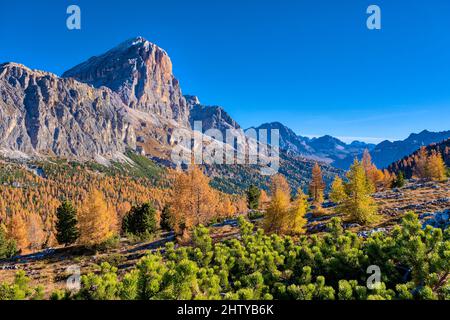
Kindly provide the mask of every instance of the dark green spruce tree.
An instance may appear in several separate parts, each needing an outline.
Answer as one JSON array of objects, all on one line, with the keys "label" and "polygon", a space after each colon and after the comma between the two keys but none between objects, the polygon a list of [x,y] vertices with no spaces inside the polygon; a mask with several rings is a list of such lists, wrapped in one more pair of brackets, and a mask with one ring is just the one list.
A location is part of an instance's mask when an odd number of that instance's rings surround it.
[{"label": "dark green spruce tree", "polygon": [[395,180],[393,184],[393,187],[396,188],[402,188],[405,184],[405,177],[403,172],[401,171],[400,171]]},{"label": "dark green spruce tree", "polygon": [[56,226],[57,233],[56,237],[59,244],[70,245],[76,242],[79,236],[79,231],[77,225],[78,223],[77,218],[77,214],[76,210],[72,204],[68,201],[64,201],[58,208],[56,212],[57,219]]},{"label": "dark green spruce tree", "polygon": [[170,231],[172,228],[170,221],[170,208],[169,206],[165,206],[162,211],[161,216],[160,223],[160,227],[161,229],[166,231]]},{"label": "dark green spruce tree", "polygon": [[258,209],[260,200],[261,192],[261,190],[257,187],[255,185],[251,185],[248,189],[246,193],[247,195],[247,203],[248,207],[250,210],[254,210]]},{"label": "dark green spruce tree", "polygon": [[157,224],[156,217],[156,211],[152,204],[148,203],[145,203],[141,205],[132,208],[128,214],[124,217],[122,225],[122,232],[139,236],[143,236],[148,235],[156,231]]}]

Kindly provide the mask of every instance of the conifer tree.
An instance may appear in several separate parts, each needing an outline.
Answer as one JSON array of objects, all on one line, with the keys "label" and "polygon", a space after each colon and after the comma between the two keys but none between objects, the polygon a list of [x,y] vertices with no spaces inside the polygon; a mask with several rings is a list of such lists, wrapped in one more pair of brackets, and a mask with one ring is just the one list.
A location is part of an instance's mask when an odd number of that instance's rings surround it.
[{"label": "conifer tree", "polygon": [[161,213],[160,222],[160,228],[165,231],[170,231],[172,228],[170,221],[171,214],[170,210],[170,206],[166,205],[163,209]]},{"label": "conifer tree", "polygon": [[29,250],[33,251],[41,249],[44,243],[45,239],[45,234],[43,229],[43,225],[41,217],[37,214],[33,212],[27,213],[27,228],[29,244]]},{"label": "conifer tree", "polygon": [[141,205],[132,208],[130,212],[124,217],[122,225],[122,231],[125,233],[129,233],[134,235],[141,236],[149,235],[155,232],[157,223],[156,218],[156,211],[153,205],[149,203],[145,203]]},{"label": "conifer tree", "polygon": [[260,205],[258,209],[263,210],[265,210],[267,206],[270,201],[270,199],[265,190],[261,190],[260,203]]},{"label": "conifer tree", "polygon": [[6,231],[3,225],[0,224],[0,259],[6,259],[10,258],[16,254],[16,246],[14,241],[7,238]]},{"label": "conifer tree", "polygon": [[313,204],[317,207],[321,207],[322,204],[324,199],[323,193],[325,188],[325,184],[323,181],[322,172],[320,167],[317,162],[316,162],[312,170],[312,179],[309,187],[309,191],[310,195],[313,199]]},{"label": "conifer tree", "polygon": [[400,171],[397,176],[393,183],[393,187],[396,188],[402,188],[405,184],[405,177],[403,172],[401,171]]},{"label": "conifer tree", "polygon": [[361,163],[363,167],[367,177],[369,181],[372,184],[374,192],[377,186],[383,181],[384,177],[384,175],[382,171],[378,170],[376,166],[372,163],[372,159],[370,153],[367,148],[365,149]]},{"label": "conifer tree", "polygon": [[21,214],[14,214],[11,219],[9,226],[9,238],[14,240],[16,244],[18,250],[22,253],[27,253],[30,243],[28,237],[28,233],[27,226],[24,219],[22,218]]},{"label": "conifer tree", "polygon": [[413,175],[415,178],[422,179],[426,179],[427,177],[427,171],[428,155],[425,147],[421,147],[418,153],[414,158],[414,162]]},{"label": "conifer tree", "polygon": [[383,188],[387,189],[392,187],[394,183],[397,179],[397,176],[389,171],[385,169],[382,171],[382,175],[383,177],[381,183],[380,183]]},{"label": "conifer tree", "polygon": [[251,185],[248,189],[246,193],[247,197],[248,208],[251,210],[257,210],[259,206],[260,203],[261,191],[259,188],[254,185]]},{"label": "conifer tree", "polygon": [[272,232],[281,234],[286,229],[287,219],[290,207],[290,189],[285,178],[281,175],[277,175],[272,177],[271,186],[271,201],[267,209],[264,222],[264,227],[267,232]]},{"label": "conifer tree", "polygon": [[214,216],[218,203],[218,197],[216,192],[209,186],[209,179],[199,167],[195,166],[185,173],[179,173],[175,178],[173,189],[173,194],[170,203],[172,215],[171,219],[171,223],[177,234],[183,233],[185,229],[192,229],[193,226],[206,223]]},{"label": "conifer tree", "polygon": [[80,234],[79,241],[82,245],[93,246],[104,243],[107,240],[111,238],[114,234],[111,230],[111,223],[110,219],[115,212],[111,213],[105,201],[102,193],[97,190],[93,190],[86,199],[82,208],[79,213],[79,218],[78,216]]},{"label": "conifer tree", "polygon": [[446,169],[444,161],[442,157],[441,153],[437,152],[433,150],[427,161],[426,171],[427,175],[427,178],[434,181],[444,181],[446,178]]},{"label": "conifer tree", "polygon": [[344,186],[343,181],[339,176],[336,176],[333,182],[331,187],[331,191],[329,196],[331,201],[332,201],[337,204],[341,203],[346,199],[346,195]]},{"label": "conifer tree", "polygon": [[57,221],[56,224],[56,229],[57,233],[56,236],[58,243],[66,246],[73,244],[78,240],[79,234],[77,216],[77,212],[73,205],[69,201],[64,201],[58,208],[56,212]]},{"label": "conifer tree", "polygon": [[347,175],[348,182],[345,183],[346,198],[337,209],[348,216],[353,221],[363,224],[368,224],[377,220],[377,207],[375,202],[371,195],[373,191],[373,186],[367,177],[363,166],[356,158]]},{"label": "conifer tree", "polygon": [[295,199],[289,210],[289,213],[287,219],[287,230],[283,230],[282,229],[283,233],[298,234],[304,233],[304,229],[307,223],[305,216],[308,210],[309,205],[306,196],[301,189],[299,189]]}]

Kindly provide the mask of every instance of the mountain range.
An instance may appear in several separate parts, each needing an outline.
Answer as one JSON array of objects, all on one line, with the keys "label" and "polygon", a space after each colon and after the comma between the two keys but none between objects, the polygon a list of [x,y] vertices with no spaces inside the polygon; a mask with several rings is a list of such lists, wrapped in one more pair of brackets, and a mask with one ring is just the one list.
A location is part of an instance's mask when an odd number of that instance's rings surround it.
[{"label": "mountain range", "polygon": [[[417,156],[419,155],[419,149],[410,155],[406,156],[399,160],[391,164],[388,168],[391,172],[397,173],[402,172],[405,174],[406,178],[410,178],[413,176],[413,172],[415,165]],[[446,166],[450,169],[450,139],[445,140],[439,143],[434,143],[427,146],[426,147],[427,154],[431,154],[434,151],[441,154]]]},{"label": "mountain range", "polygon": [[[370,152],[374,164],[379,168],[386,168],[393,163],[404,157],[409,155],[420,149],[420,147],[442,142],[443,141],[450,138],[450,131],[436,132],[432,132],[425,130],[419,133],[412,133],[407,139],[393,142],[389,141],[384,141],[374,147]],[[333,162],[332,165],[338,168],[344,169],[348,168],[353,161],[354,157],[347,157],[343,159]],[[361,159],[362,157],[362,153],[356,156]]]},{"label": "mountain range", "polygon": [[[150,158],[168,162],[173,145],[172,136],[174,129],[181,128],[192,131],[196,121],[202,121],[202,134],[209,129],[217,129],[223,132],[229,129],[240,131],[241,127],[222,107],[202,105],[198,97],[183,95],[180,84],[173,74],[172,63],[167,52],[140,36],[123,43],[103,54],[95,56],[63,73],[61,77],[48,72],[32,70],[18,63],[0,63],[0,156],[12,158],[40,158],[57,157],[82,161],[92,160],[104,164],[114,161],[128,161],[126,154],[129,150],[134,150]],[[413,152],[422,145],[438,142],[450,137],[450,131],[440,133],[424,132],[414,135],[403,141],[390,142],[386,141],[376,146],[357,141],[347,144],[331,136],[315,138],[302,137],[279,122],[262,124],[254,129],[278,129],[280,133],[280,146],[284,166],[282,171],[297,175],[316,161],[322,162],[325,175],[330,178],[338,172],[329,165],[345,170],[355,157],[360,157],[366,148],[370,151],[376,164],[383,167]],[[225,173],[222,169],[210,171]]]}]

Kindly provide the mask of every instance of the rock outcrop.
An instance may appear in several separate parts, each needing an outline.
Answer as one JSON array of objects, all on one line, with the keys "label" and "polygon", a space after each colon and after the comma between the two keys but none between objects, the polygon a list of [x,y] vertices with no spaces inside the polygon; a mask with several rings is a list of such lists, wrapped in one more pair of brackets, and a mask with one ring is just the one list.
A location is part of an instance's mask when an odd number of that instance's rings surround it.
[{"label": "rock outcrop", "polygon": [[53,74],[39,71],[34,71],[19,64],[10,63],[0,65],[0,149],[5,156],[10,152],[19,152],[29,155],[56,156],[70,158],[94,158],[99,155],[112,158],[124,152],[127,147],[135,147],[135,134],[127,115],[127,106],[121,101],[120,97],[107,88],[95,89],[88,85],[78,82],[73,79],[62,79]]},{"label": "rock outcrop", "polygon": [[172,73],[172,63],[167,53],[162,49],[141,37],[138,37],[125,42],[104,54],[91,58],[87,61],[65,72],[62,77],[69,78],[74,78],[79,81],[90,84],[96,88],[107,87],[118,94],[124,103],[131,108],[156,115],[165,120],[175,120],[179,125],[189,126],[189,109],[181,91],[179,83]]}]

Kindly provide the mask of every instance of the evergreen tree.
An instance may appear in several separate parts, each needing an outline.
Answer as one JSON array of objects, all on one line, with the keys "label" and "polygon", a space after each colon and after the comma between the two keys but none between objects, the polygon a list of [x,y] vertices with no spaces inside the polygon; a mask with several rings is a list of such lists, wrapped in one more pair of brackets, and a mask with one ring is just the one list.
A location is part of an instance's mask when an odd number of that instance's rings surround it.
[{"label": "evergreen tree", "polygon": [[56,225],[56,230],[57,232],[56,237],[59,244],[70,245],[74,243],[78,240],[79,236],[78,223],[77,218],[77,214],[76,210],[72,204],[67,201],[65,201],[57,208],[56,215],[57,220]]},{"label": "evergreen tree", "polygon": [[14,241],[9,239],[7,239],[5,230],[4,229],[2,225],[0,223],[0,260],[2,259],[6,259],[10,258],[16,254],[16,246]]},{"label": "evergreen tree", "polygon": [[148,203],[145,203],[139,206],[135,207],[134,206],[131,210],[124,218],[122,225],[122,231],[125,233],[129,233],[134,235],[141,236],[149,235],[155,232],[157,224],[156,217],[156,211],[152,204]]},{"label": "evergreen tree", "polygon": [[160,227],[161,229],[166,231],[170,231],[172,228],[170,221],[171,212],[170,211],[170,206],[166,205],[163,209],[161,214],[160,221]]},{"label": "evergreen tree", "polygon": [[259,207],[261,194],[261,190],[257,187],[255,185],[251,185],[248,189],[246,193],[247,194],[247,198],[248,208],[251,210],[257,210]]},{"label": "evergreen tree", "polygon": [[396,188],[402,188],[405,184],[405,177],[403,172],[401,171],[400,171],[393,183],[393,187]]}]

